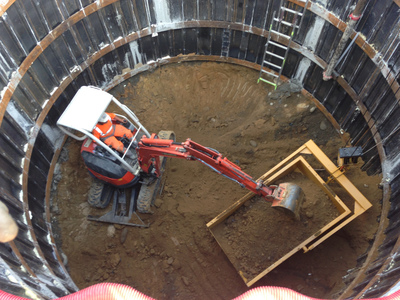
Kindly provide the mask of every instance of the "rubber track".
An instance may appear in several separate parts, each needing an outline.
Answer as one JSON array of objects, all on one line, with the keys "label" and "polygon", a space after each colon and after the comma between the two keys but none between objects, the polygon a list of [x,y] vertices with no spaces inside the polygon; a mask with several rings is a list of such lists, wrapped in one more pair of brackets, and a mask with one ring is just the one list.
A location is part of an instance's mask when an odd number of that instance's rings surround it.
[{"label": "rubber track", "polygon": [[[151,209],[151,205],[153,205],[156,197],[157,192],[159,191],[161,180],[162,175],[165,169],[166,157],[160,157],[161,169],[161,176],[153,183],[149,186],[142,184],[137,200],[137,211],[141,213],[152,213]],[[175,135],[173,131],[160,131],[157,136],[161,139],[173,139],[175,142]]]},{"label": "rubber track", "polygon": [[89,191],[88,200],[89,205],[96,208],[103,208],[107,207],[110,202],[110,197],[107,196],[109,195],[103,195],[106,197],[102,197],[103,192],[104,188],[104,184],[100,181],[99,180],[95,180],[92,184]]}]

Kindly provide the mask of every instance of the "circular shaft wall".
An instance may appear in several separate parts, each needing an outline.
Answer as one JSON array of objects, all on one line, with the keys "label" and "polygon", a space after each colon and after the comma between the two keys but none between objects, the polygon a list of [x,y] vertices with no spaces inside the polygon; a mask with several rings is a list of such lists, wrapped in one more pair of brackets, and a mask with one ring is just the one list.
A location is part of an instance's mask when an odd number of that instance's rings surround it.
[{"label": "circular shaft wall", "polygon": [[[57,1],[34,2],[30,0],[18,0],[0,4],[0,88],[1,92],[0,113],[0,198],[7,206],[21,229],[15,241],[0,245],[0,288],[14,294],[25,295],[26,290],[45,298],[56,298],[77,290],[64,266],[53,239],[49,207],[50,187],[54,168],[64,137],[55,125],[58,118],[81,85],[95,85],[107,90],[141,72],[169,63],[189,61],[214,61],[238,64],[256,69],[260,68],[273,12],[279,8],[280,1],[182,0],[159,1],[147,0]],[[358,269],[351,271],[345,279],[348,287],[343,293],[343,297],[375,297],[397,289],[399,245],[397,219],[398,214],[399,170],[398,148],[399,144],[399,61],[400,23],[398,1],[369,1],[352,35],[355,43],[348,42],[347,52],[336,66],[334,80],[324,81],[322,75],[346,26],[346,21],[356,1],[325,0],[318,3],[309,2],[301,27],[292,42],[283,72],[285,78],[295,78],[303,84],[303,93],[309,96],[336,126],[339,132],[349,132],[353,144],[363,145],[365,164],[363,168],[370,174],[382,172],[383,207],[379,231],[369,252],[359,259]],[[272,33],[272,40],[287,45],[287,41]],[[304,2],[293,0],[290,4],[304,6]]]}]

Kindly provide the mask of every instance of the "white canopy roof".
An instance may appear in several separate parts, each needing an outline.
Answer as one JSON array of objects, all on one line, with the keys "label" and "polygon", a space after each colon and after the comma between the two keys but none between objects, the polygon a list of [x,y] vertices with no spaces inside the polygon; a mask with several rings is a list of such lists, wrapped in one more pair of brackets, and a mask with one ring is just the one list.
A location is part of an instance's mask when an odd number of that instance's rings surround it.
[{"label": "white canopy roof", "polygon": [[103,114],[113,98],[112,95],[95,87],[83,86],[78,91],[57,122],[57,125],[66,127],[67,128],[75,129],[81,132],[91,132],[97,123],[101,115]]}]

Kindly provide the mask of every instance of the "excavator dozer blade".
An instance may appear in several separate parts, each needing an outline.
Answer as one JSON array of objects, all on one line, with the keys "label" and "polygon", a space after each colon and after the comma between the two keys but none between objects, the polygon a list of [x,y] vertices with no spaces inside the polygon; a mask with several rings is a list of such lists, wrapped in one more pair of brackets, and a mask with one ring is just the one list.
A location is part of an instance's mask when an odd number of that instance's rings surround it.
[{"label": "excavator dozer blade", "polygon": [[273,193],[274,200],[272,202],[272,207],[285,210],[285,211],[289,211],[295,215],[296,219],[299,219],[299,213],[304,197],[304,193],[302,189],[297,185],[293,183],[280,183],[275,189]]}]

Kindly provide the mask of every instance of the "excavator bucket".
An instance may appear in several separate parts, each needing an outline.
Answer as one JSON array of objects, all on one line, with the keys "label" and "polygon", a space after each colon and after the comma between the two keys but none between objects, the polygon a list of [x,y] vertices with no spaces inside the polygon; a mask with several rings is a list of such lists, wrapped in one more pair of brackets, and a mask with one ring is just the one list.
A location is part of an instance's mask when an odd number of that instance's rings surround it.
[{"label": "excavator bucket", "polygon": [[272,207],[285,210],[285,211],[289,211],[295,215],[296,219],[299,219],[299,213],[304,197],[304,193],[302,189],[297,185],[293,183],[280,183],[275,189],[272,195],[274,199],[272,202]]}]

